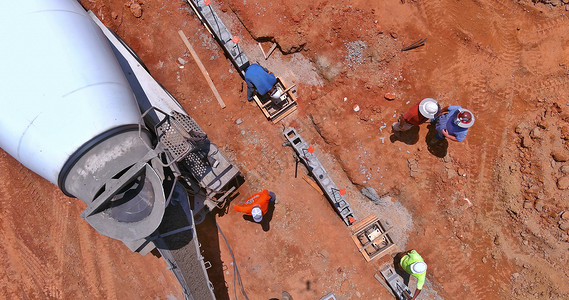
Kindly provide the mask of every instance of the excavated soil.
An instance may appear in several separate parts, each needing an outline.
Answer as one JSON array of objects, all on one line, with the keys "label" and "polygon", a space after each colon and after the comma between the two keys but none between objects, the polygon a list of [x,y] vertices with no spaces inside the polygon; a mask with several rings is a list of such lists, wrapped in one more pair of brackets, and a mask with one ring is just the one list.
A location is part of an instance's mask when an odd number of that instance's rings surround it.
[{"label": "excavated soil", "polygon": [[[245,290],[250,299],[279,298],[283,289],[297,299],[317,299],[332,291],[338,299],[390,299],[390,294],[373,276],[398,251],[415,248],[430,266],[422,299],[569,299],[569,255],[569,148],[569,31],[566,1],[492,0],[280,1],[236,0],[216,1],[212,4],[233,34],[241,38],[240,44],[251,61],[265,65],[289,84],[295,84],[300,109],[276,125],[267,121],[257,106],[247,102],[242,79],[187,4],[181,1],[117,1],[85,0],[80,2],[120,35],[137,52],[155,78],[175,96],[244,175],[245,180],[231,204],[238,203],[264,188],[276,193],[278,202],[264,225],[251,222],[229,208],[214,215],[232,248]],[[78,216],[85,206],[81,201],[64,196],[57,188],[19,164],[4,152],[0,152],[1,294],[3,298],[116,299],[140,298],[183,299],[181,289],[161,258],[131,253],[122,243],[100,235]],[[295,127],[310,144],[336,184],[347,189],[349,200],[359,220],[373,213],[388,223],[396,245],[386,257],[366,263],[351,238],[348,230],[326,199],[301,178],[302,166],[296,179],[293,149],[283,146],[282,125]],[[472,110],[477,118],[465,141],[428,148],[426,142],[430,129],[425,126],[402,137],[391,136],[391,123],[416,102],[429,96],[437,99],[444,105],[458,105]],[[210,218],[197,228],[205,259],[212,263],[209,273],[218,299],[242,299],[234,277],[232,257]],[[228,107],[221,109],[198,68],[176,32],[181,29],[187,35]],[[384,198],[376,204],[360,194],[364,187],[371,187]],[[274,41],[279,45],[268,61],[264,59],[256,42],[261,42],[266,52]],[[426,37],[426,45],[403,53],[401,48]],[[396,95],[393,101],[384,97],[388,92]]]}]

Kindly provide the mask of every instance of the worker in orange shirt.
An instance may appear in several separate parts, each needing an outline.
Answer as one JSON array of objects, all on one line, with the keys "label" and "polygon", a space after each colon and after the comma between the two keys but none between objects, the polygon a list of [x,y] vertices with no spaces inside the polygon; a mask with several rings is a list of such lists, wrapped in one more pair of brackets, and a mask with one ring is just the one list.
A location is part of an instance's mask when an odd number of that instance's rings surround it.
[{"label": "worker in orange shirt", "polygon": [[269,208],[269,203],[271,202],[272,198],[270,194],[266,189],[261,192],[257,193],[253,195],[249,198],[247,200],[244,204],[240,205],[237,204],[233,206],[235,210],[252,216],[255,222],[259,223],[263,220],[263,215],[266,214]]}]

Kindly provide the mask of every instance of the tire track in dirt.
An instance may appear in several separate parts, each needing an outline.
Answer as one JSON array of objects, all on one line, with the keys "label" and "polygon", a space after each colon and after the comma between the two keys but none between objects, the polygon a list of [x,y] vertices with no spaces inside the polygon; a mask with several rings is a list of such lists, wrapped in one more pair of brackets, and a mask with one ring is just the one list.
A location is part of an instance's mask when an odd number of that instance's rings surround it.
[{"label": "tire track in dirt", "polygon": [[[476,135],[483,139],[472,140],[466,145],[468,153],[475,154],[473,158],[467,159],[472,171],[466,190],[473,193],[467,196],[479,200],[488,199],[487,203],[474,202],[483,213],[484,224],[472,223],[472,231],[484,233],[481,227],[499,223],[500,219],[499,211],[489,216],[487,212],[495,212],[496,207],[489,196],[494,192],[493,176],[489,176],[488,162],[494,160],[493,153],[499,153],[499,147],[507,142],[505,125],[509,120],[499,117],[503,111],[511,108],[513,104],[513,93],[510,87],[513,81],[510,75],[520,64],[520,54],[522,49],[515,35],[516,31],[512,16],[508,10],[514,10],[512,6],[491,3],[483,5],[490,8],[485,11],[499,14],[504,17],[489,28],[494,56],[488,54],[488,61],[470,62],[466,60],[463,64],[456,64],[447,69],[443,77],[458,78],[456,84],[462,88],[460,95],[467,95],[467,102],[462,106],[473,109],[476,115],[481,116],[478,122],[492,119],[496,126],[483,126],[476,128]],[[444,256],[448,264],[454,266],[453,273],[457,282],[463,282],[471,297],[478,299],[495,299],[498,292],[498,286],[508,286],[509,280],[508,270],[499,270],[490,276],[484,271],[487,267],[477,264],[464,264],[464,250],[459,247],[447,247],[448,254]],[[467,37],[476,35],[464,31],[464,47],[459,47],[461,54],[468,58],[469,51],[475,51],[476,40],[469,41]],[[480,261],[489,245],[479,243],[470,243],[473,260]],[[460,31],[461,20],[453,16],[450,23],[440,20],[441,26],[455,27]],[[476,64],[486,66],[485,70],[490,71],[477,74],[463,71],[477,68],[468,66]],[[425,10],[430,10],[429,14],[433,14],[438,8],[435,2],[424,3]],[[450,8],[456,7],[450,4]]]},{"label": "tire track in dirt", "polygon": [[114,276],[115,271],[109,253],[109,249],[112,248],[110,244],[107,239],[103,237],[100,237],[95,240],[95,245],[96,249],[100,252],[98,255],[98,265],[100,269],[100,276],[101,284],[104,288],[105,298],[108,299],[118,299],[116,291]]},{"label": "tire track in dirt", "polygon": [[[6,247],[3,246],[5,254],[4,258],[3,267],[9,274],[11,280],[4,283],[12,282],[3,288],[13,295],[15,299],[23,295],[27,295],[30,297],[38,297],[42,295],[46,297],[56,298],[60,296],[59,290],[51,288],[52,284],[52,276],[44,262],[32,252],[22,239],[13,229],[15,225],[7,218],[2,218],[3,245],[9,245]],[[29,287],[33,288],[31,291]],[[12,283],[17,282],[17,284]]]},{"label": "tire track in dirt", "polygon": [[[457,12],[461,9],[461,4],[457,3],[449,4],[447,3],[443,5],[442,1],[434,0],[425,0],[417,3],[419,10],[425,18],[430,31],[433,32],[444,33],[445,36],[451,36],[455,35],[456,25],[456,18],[458,14]],[[457,46],[459,42],[458,39],[446,39],[446,41],[451,43],[442,46],[453,48]]]},{"label": "tire track in dirt", "polygon": [[97,263],[99,258],[96,252],[97,252],[96,244],[92,241],[97,238],[92,233],[92,228],[85,222],[80,222],[78,225],[80,251],[79,255],[82,259],[81,264],[83,268],[82,272],[85,278],[85,285],[88,290],[88,294],[95,298],[105,298],[106,295],[104,295],[99,287],[101,283],[98,265]]},{"label": "tire track in dirt", "polygon": [[[29,272],[42,290],[43,294],[51,298],[60,298],[62,294],[63,284],[62,275],[52,269],[60,270],[59,263],[59,259],[51,254],[58,248],[56,244],[51,243],[47,244],[46,242],[51,240],[51,238],[61,237],[60,233],[51,231],[51,229],[58,226],[51,226],[49,231],[50,235],[41,239],[36,239],[43,244],[39,250],[32,244],[32,248],[28,247],[23,239],[19,239],[22,260],[28,264]],[[37,184],[38,177],[22,167],[23,178],[20,183],[26,186],[25,190],[28,194],[27,201],[34,204],[35,209],[34,214],[44,215],[43,220],[51,225],[55,222],[51,214],[44,213],[45,208],[42,194],[39,189],[43,184]],[[40,250],[42,257],[38,257],[34,252]],[[59,207],[59,204],[49,205],[52,207]],[[31,260],[26,260],[26,258],[34,258]],[[32,220],[37,217],[31,217]]]},{"label": "tire track in dirt", "polygon": [[[464,290],[457,287],[462,287],[467,289],[469,295],[474,299],[495,299],[496,289],[492,287],[488,277],[486,277],[486,272],[481,272],[478,267],[474,264],[465,263],[465,249],[459,245],[446,247],[445,249],[444,258],[446,266],[452,266],[452,281],[456,283],[453,286],[459,289],[453,290],[451,285],[446,286],[447,294],[454,295],[463,294]],[[478,257],[468,257],[467,260],[476,260]],[[476,254],[478,250],[474,249],[469,253]]]},{"label": "tire track in dirt", "polygon": [[539,92],[542,96],[548,96],[552,97],[557,98],[560,89],[564,89],[569,87],[569,74],[561,74],[559,75],[555,75],[543,76],[544,80],[540,81],[537,88]]},{"label": "tire track in dirt", "polygon": [[[452,290],[446,291],[451,295],[462,294],[465,288],[473,299],[495,299],[497,290],[481,267],[474,264],[464,264],[465,249],[459,246],[445,247],[445,260],[447,265],[452,267],[453,280],[456,285],[446,287]],[[450,66],[440,67],[441,78],[450,78],[457,79],[455,84],[460,87],[459,95],[467,95],[467,102],[461,106],[477,110],[474,114],[493,116],[496,112],[492,110],[492,106],[487,106],[488,96],[485,91],[487,87],[487,76],[482,74],[469,72],[472,62],[463,60]],[[443,5],[438,1],[426,1],[420,3],[426,15],[435,18],[434,22],[426,22],[432,25],[434,31],[443,32],[456,37],[448,39],[451,43],[450,48],[457,48],[453,52],[458,53],[458,57],[469,57],[469,53],[476,50],[469,39],[471,34],[460,28],[461,20],[457,17],[461,14],[457,12],[463,7],[461,3]],[[476,153],[477,157],[473,162],[479,170],[478,175],[469,186],[479,188],[483,185],[483,190],[488,190],[492,185],[485,179],[486,173],[485,167],[488,151],[496,150],[486,148],[490,143],[484,139],[484,145],[466,144],[468,148],[473,148],[467,152]],[[498,62],[502,65],[514,65],[515,57],[512,53],[503,59],[489,58]],[[485,248],[474,244],[472,254],[475,255]],[[476,130],[493,131],[492,127],[482,128]],[[486,193],[482,192],[476,194],[475,198]],[[490,133],[482,133],[486,137]],[[505,92],[502,97],[506,96]]]},{"label": "tire track in dirt", "polygon": [[[510,12],[515,11],[516,7],[510,3],[504,3],[489,1],[483,5],[490,7],[488,11],[493,11],[499,15],[503,16],[499,23],[492,27],[491,36],[495,37],[494,40],[499,46],[495,52],[497,58],[492,58],[488,68],[495,72],[495,78],[489,78],[489,88],[493,90],[497,97],[496,102],[500,104],[498,108],[493,104],[485,110],[480,112],[489,118],[493,115],[497,116],[493,120],[498,126],[487,126],[483,129],[488,132],[484,133],[485,138],[485,142],[479,157],[477,160],[479,169],[476,181],[471,184],[471,190],[475,191],[474,194],[475,199],[483,199],[485,195],[489,195],[493,192],[493,176],[487,176],[487,153],[499,153],[503,146],[508,142],[507,137],[508,126],[504,126],[510,122],[512,117],[509,119],[501,117],[504,111],[511,109],[513,105],[514,94],[511,87],[514,81],[510,75],[520,64],[520,57],[522,48],[518,41],[516,34],[515,16]],[[469,91],[473,96],[474,102],[484,107],[481,102],[489,102],[487,97],[480,98],[475,95],[481,91]],[[490,206],[484,205],[484,209],[487,213],[495,208],[490,202]],[[487,138],[498,137],[499,141],[492,141]],[[498,132],[493,132],[495,128],[499,128]]]},{"label": "tire track in dirt", "polygon": [[528,44],[536,44],[548,38],[553,35],[556,31],[560,30],[564,30],[568,26],[569,20],[569,16],[563,15],[553,18],[535,18],[526,22],[530,28],[522,31],[520,31],[519,38],[521,43]]},{"label": "tire track in dirt", "polygon": [[[16,245],[16,241],[17,239],[8,218],[7,219],[4,215],[0,220],[3,241],[0,245],[0,252],[2,255],[2,276],[5,280],[0,281],[0,286],[5,293],[6,298],[17,298],[18,287],[21,287],[21,283],[24,279],[20,275],[18,271],[21,267],[19,263],[15,258],[17,258],[17,252],[13,246]],[[9,283],[14,281],[19,282],[18,286]]]},{"label": "tire track in dirt", "polygon": [[47,266],[44,265],[45,261],[43,261],[35,255],[21,239],[17,238],[16,241],[18,252],[15,258],[27,269],[28,280],[32,282],[31,286],[41,288],[42,294],[51,297],[55,297],[60,293],[50,294],[54,289],[52,288],[51,277],[52,279],[51,273],[47,271]]},{"label": "tire track in dirt", "polygon": [[[3,269],[10,273],[11,283],[18,282],[10,286],[14,293],[34,297],[42,296],[52,298],[61,297],[61,289],[56,282],[56,276],[52,270],[53,264],[53,259],[51,255],[51,245],[44,242],[49,239],[46,232],[36,220],[49,223],[49,216],[44,215],[45,202],[41,198],[41,194],[38,190],[42,185],[34,184],[38,177],[20,164],[7,165],[12,159],[4,158],[1,166],[4,170],[9,169],[10,173],[1,174],[2,190],[1,194],[2,208],[2,234],[4,239],[3,248],[4,256]],[[20,279],[15,281],[14,277]]]},{"label": "tire track in dirt", "polygon": [[[491,222],[480,222],[484,228],[483,232],[487,232],[496,224],[502,224],[504,215],[500,207],[493,201],[493,197],[488,197],[497,191],[494,182],[495,176],[486,174],[495,171],[493,167],[489,169],[487,161],[494,161],[502,149],[506,149],[508,141],[509,124],[514,121],[512,114],[503,114],[513,108],[515,92],[510,86],[515,86],[516,80],[510,75],[520,66],[521,60],[522,46],[517,39],[516,14],[511,13],[516,11],[516,7],[511,3],[488,1],[487,5],[495,10],[497,14],[502,15],[501,22],[495,26],[492,35],[496,37],[499,47],[496,53],[497,58],[491,64],[493,69],[500,70],[498,80],[504,80],[505,84],[499,88],[496,94],[498,98],[496,102],[501,104],[496,111],[488,113],[495,115],[493,128],[497,128],[496,133],[487,136],[493,136],[498,140],[494,141],[489,140],[482,148],[483,152],[478,160],[480,169],[477,180],[470,185],[470,189],[473,190],[476,199],[488,199],[481,208],[483,213],[481,217]],[[509,286],[509,273],[507,268],[499,268],[492,274],[493,280],[486,279],[486,284],[490,285],[494,282],[498,282],[500,286]],[[478,252],[491,248],[487,246],[477,245],[473,248]],[[488,157],[488,153],[495,153],[496,157]],[[491,293],[488,298],[494,298],[497,293]],[[504,115],[510,116],[504,119]]]},{"label": "tire track in dirt", "polygon": [[[504,17],[494,26],[490,36],[494,36],[498,46],[495,52],[497,58],[492,60],[491,69],[496,70],[497,80],[506,82],[496,90],[497,102],[501,105],[494,111],[486,111],[491,116],[496,116],[493,121],[496,129],[488,129],[487,137],[496,137],[495,141],[489,140],[484,145],[478,159],[478,175],[475,181],[469,184],[469,190],[474,191],[474,199],[487,199],[486,203],[482,203],[481,214],[476,217],[484,222],[477,222],[485,229],[480,233],[492,232],[492,226],[503,223],[504,213],[500,205],[489,196],[496,192],[494,181],[495,176],[489,176],[487,172],[495,172],[495,168],[488,168],[487,160],[494,161],[501,151],[500,149],[507,149],[506,146],[509,142],[508,135],[510,129],[507,125],[514,121],[513,114],[505,114],[501,112],[512,110],[516,93],[516,88],[510,88],[520,86],[515,79],[511,76],[521,64],[521,56],[523,48],[517,36],[516,19],[515,14],[511,14],[516,10],[512,3],[494,2],[490,1],[486,4],[498,14]],[[481,281],[494,289],[498,287],[496,285],[508,288],[510,280],[508,268],[502,267]],[[494,299],[498,292],[487,293],[488,289],[481,291],[477,289],[476,293],[483,292],[488,299]],[[475,252],[480,252],[492,248],[485,245],[474,245]],[[496,153],[496,157],[488,157],[488,153]],[[501,262],[502,266],[507,262]],[[504,115],[509,116],[504,119]]]},{"label": "tire track in dirt", "polygon": [[[14,180],[12,176],[9,176],[8,172],[1,173],[0,188],[0,213],[2,214],[0,220],[0,228],[3,241],[0,245],[0,252],[2,259],[2,281],[0,281],[0,286],[3,291],[6,298],[11,298],[16,299],[27,292],[22,289],[23,283],[26,279],[21,276],[22,265],[18,261],[20,254],[16,248],[18,238],[14,230],[15,226],[13,221],[12,204],[10,189]],[[2,150],[2,157],[1,166],[3,170],[13,170],[9,163],[14,161]],[[22,191],[21,197],[25,197],[25,191]],[[17,284],[9,284],[12,282],[17,282]]]},{"label": "tire track in dirt", "polygon": [[567,35],[569,26],[569,16],[563,15],[552,19],[535,18],[529,22],[530,29],[524,30],[519,33],[518,38],[526,47],[524,54],[526,69],[534,75],[543,80],[536,82],[526,82],[525,86],[520,86],[520,90],[528,94],[533,89],[537,89],[537,94],[543,97],[551,97],[558,98],[560,89],[566,89],[569,84],[569,74],[565,71],[561,71],[558,69],[545,66],[540,63],[543,59],[543,50],[538,47],[544,44],[550,46],[553,42],[552,37],[562,37]]},{"label": "tire track in dirt", "polygon": [[[50,237],[58,237],[62,240],[68,240],[69,230],[69,225],[68,217],[70,214],[70,206],[65,203],[57,203],[51,206],[51,213],[53,217],[53,224],[50,228]],[[65,252],[67,244],[63,242],[53,244],[55,255],[54,255],[57,265],[54,269],[55,280],[55,284],[53,288],[59,291],[65,291],[64,281],[64,277],[61,271],[67,265],[68,257]],[[61,199],[54,199],[55,201]]]}]

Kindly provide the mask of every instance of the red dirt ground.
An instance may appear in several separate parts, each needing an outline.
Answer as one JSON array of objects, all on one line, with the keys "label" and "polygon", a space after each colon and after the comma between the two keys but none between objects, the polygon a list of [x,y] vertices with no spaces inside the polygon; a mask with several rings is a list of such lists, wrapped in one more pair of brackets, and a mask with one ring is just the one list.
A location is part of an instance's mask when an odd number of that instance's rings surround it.
[{"label": "red dirt ground", "polygon": [[[428,263],[428,282],[420,299],[569,299],[568,234],[569,140],[569,21],[566,15],[567,6],[508,0],[504,1],[481,0],[291,1],[226,0],[212,2],[226,25],[242,40],[241,45],[251,61],[261,62],[298,89],[299,109],[280,124],[295,127],[314,148],[336,185],[345,187],[358,219],[374,213],[390,223],[397,250],[416,249]],[[390,299],[389,293],[372,276],[392,257],[366,263],[351,240],[349,231],[324,198],[294,173],[293,149],[283,147],[282,125],[267,122],[257,106],[246,101],[241,78],[184,1],[115,1],[85,0],[80,2],[120,35],[138,53],[156,79],[172,93],[243,173],[246,180],[233,203],[241,202],[253,193],[265,189],[275,192],[278,200],[267,232],[231,209],[215,215],[233,250],[249,299],[279,298],[283,289],[298,299],[317,299],[331,291],[340,299]],[[81,201],[65,197],[56,187],[26,169],[5,153],[0,151],[0,230],[4,241],[0,249],[2,260],[0,294],[5,298],[106,298],[182,298],[181,290],[163,259],[131,253],[122,243],[97,234],[79,215],[85,206]],[[436,98],[444,105],[460,105],[473,111],[477,119],[464,142],[428,150],[425,140],[429,129],[421,126],[417,137],[402,142],[391,138],[390,127],[398,115],[426,96]],[[218,299],[235,299],[232,260],[225,245],[208,221],[198,228],[206,259],[214,263],[210,274]],[[176,32],[181,29],[186,33],[228,107],[222,110]],[[392,202],[376,206],[359,192],[367,186],[392,197]],[[280,46],[266,62],[256,44],[259,40],[267,50],[274,41]],[[425,46],[402,53],[400,49],[422,38],[428,38]],[[385,93],[396,94],[394,101],[385,100]],[[137,18],[136,3],[143,9]],[[351,109],[359,104],[359,113]]]}]

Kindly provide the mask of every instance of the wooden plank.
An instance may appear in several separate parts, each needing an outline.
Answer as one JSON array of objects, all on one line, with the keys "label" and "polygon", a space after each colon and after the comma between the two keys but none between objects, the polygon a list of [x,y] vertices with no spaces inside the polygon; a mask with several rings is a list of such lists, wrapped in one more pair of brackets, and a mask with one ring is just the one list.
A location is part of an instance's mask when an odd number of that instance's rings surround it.
[{"label": "wooden plank", "polygon": [[369,259],[374,259],[378,257],[381,257],[385,255],[384,253],[388,251],[391,247],[395,246],[395,243],[392,243],[387,246],[387,247],[380,251],[372,255],[374,256]]},{"label": "wooden plank", "polygon": [[[354,242],[359,249],[361,247],[361,243],[358,238],[357,235],[353,235],[351,236]],[[361,250],[357,250],[360,251],[361,253]]]},{"label": "wooden plank", "polygon": [[[360,247],[359,251],[361,251],[365,248],[372,244],[376,241],[381,238],[389,232],[387,231],[385,231],[378,236],[372,240],[368,242]],[[388,238],[388,243],[392,242],[389,239]]]},{"label": "wooden plank", "polygon": [[296,84],[294,84],[288,88],[287,88],[281,93],[285,94],[289,92],[292,88],[296,87]]},{"label": "wooden plank", "polygon": [[262,108],[265,108],[271,104],[272,104],[272,101],[268,100],[270,101],[267,101],[264,105],[263,103]]},{"label": "wooden plank", "polygon": [[178,32],[181,38],[193,57],[201,71],[207,82],[210,88],[214,94],[221,108],[225,108],[226,106],[223,101],[211,79],[207,71],[191,45],[182,30],[179,30]]},{"label": "wooden plank", "polygon": [[303,172],[301,172],[304,180],[310,185],[318,192],[322,195],[323,195],[323,191],[320,188],[313,180],[308,177],[308,175]]},{"label": "wooden plank", "polygon": [[290,114],[295,111],[296,111],[297,107],[295,104],[294,106],[289,109],[285,112],[280,115],[280,116],[273,120],[273,123],[277,123],[282,120],[282,119]]},{"label": "wooden plank", "polygon": [[261,44],[261,43],[258,42],[258,45],[266,61],[267,57],[265,53]]},{"label": "wooden plank", "polygon": [[376,215],[372,214],[368,216],[350,227],[353,233],[353,234],[357,234],[359,231],[363,229],[368,225],[378,220],[378,217]]},{"label": "wooden plank", "polygon": [[272,47],[269,50],[265,56],[265,60],[267,60],[272,53],[276,48],[277,47],[277,43],[273,43]]},{"label": "wooden plank", "polygon": [[364,257],[364,258],[366,261],[367,262],[371,261],[372,258],[370,258],[366,251],[360,251],[360,252]]},{"label": "wooden plank", "polygon": [[271,114],[272,121],[275,125],[277,123],[297,109],[297,105],[296,98],[292,93],[288,92],[297,85],[292,85],[291,87],[287,88],[282,78],[278,77],[277,76],[277,81],[285,89],[283,93],[288,95],[288,103],[277,111]]},{"label": "wooden plank", "polygon": [[258,95],[254,95],[253,97],[255,101],[264,114],[265,114],[266,118],[270,119],[271,117],[268,111],[266,110],[261,102],[257,96]]}]

